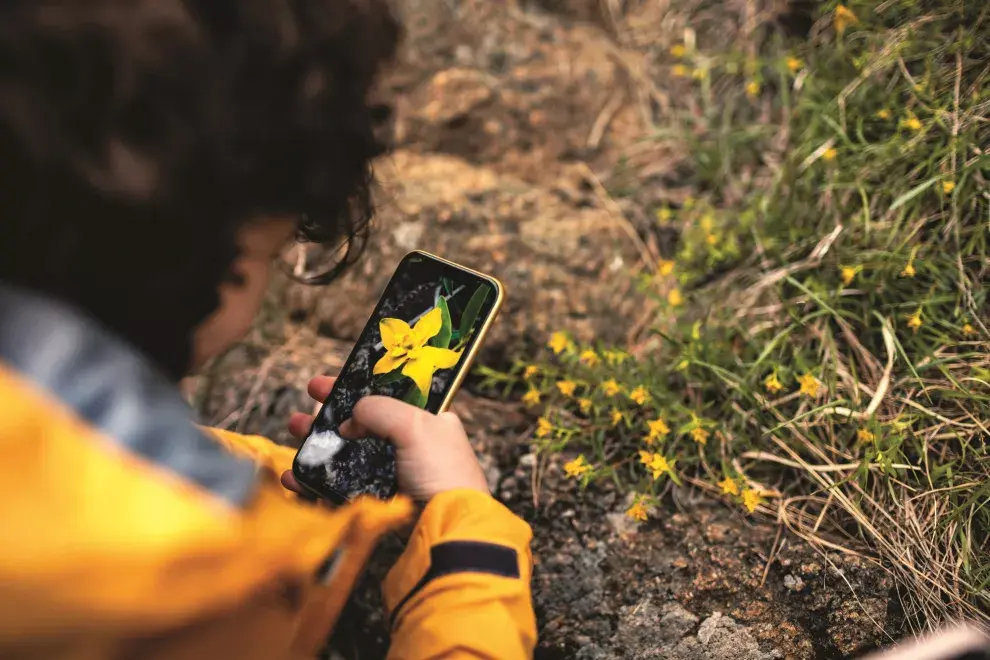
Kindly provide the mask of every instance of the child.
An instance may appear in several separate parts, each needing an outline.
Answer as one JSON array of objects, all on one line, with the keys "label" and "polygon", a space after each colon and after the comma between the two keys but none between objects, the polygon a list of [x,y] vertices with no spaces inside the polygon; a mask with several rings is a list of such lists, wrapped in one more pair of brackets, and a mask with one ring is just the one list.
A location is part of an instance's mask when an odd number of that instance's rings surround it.
[{"label": "child", "polygon": [[[242,337],[258,309],[274,259],[292,238],[346,246],[342,266],[354,260],[366,235],[370,161],[381,152],[368,93],[378,69],[394,55],[398,30],[383,0],[9,0],[0,5],[0,438],[4,448],[0,487],[7,492],[0,514],[0,658],[307,658],[317,654],[377,538],[412,518],[411,500],[358,501],[336,510],[304,503],[278,483],[296,487],[287,470],[293,453],[262,438],[202,430],[192,423],[175,387],[176,381]],[[492,498],[460,423],[453,415],[434,416],[394,400],[370,397],[360,403],[343,433],[374,433],[395,443],[402,491],[426,504],[405,553],[383,584],[394,632],[391,655],[396,658],[522,658],[532,656],[536,628],[530,598],[529,527]],[[310,395],[323,400],[332,381],[319,377],[310,384]],[[289,427],[301,436],[310,419],[297,414]]]}]

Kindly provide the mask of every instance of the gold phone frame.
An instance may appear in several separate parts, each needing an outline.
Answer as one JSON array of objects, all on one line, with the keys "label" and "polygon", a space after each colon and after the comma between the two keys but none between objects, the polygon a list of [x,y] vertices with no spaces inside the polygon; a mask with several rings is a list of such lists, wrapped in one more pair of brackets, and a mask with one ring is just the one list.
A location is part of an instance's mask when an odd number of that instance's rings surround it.
[{"label": "gold phone frame", "polygon": [[484,323],[480,329],[467,355],[462,367],[458,371],[446,395],[439,408],[438,413],[447,412],[452,404],[453,399],[459,390],[470,369],[483,341],[499,313],[505,297],[505,288],[503,283],[498,279],[492,276],[422,250],[412,250],[402,257],[401,262],[413,255],[421,255],[461,270],[483,279],[493,281],[496,285],[496,300]]},{"label": "gold phone frame", "polygon": [[[472,344],[461,367],[456,375],[438,410],[438,414],[447,411],[460,388],[472,365],[478,351],[491,326],[498,315],[505,297],[505,288],[503,283],[498,279],[494,277],[422,250],[412,250],[399,259],[400,264],[410,256],[419,255],[461,270],[480,278],[494,283],[496,288],[496,300]],[[308,484],[302,479],[296,476],[297,481],[304,490],[317,497],[327,497],[327,493],[322,493]],[[298,473],[296,469],[298,454],[298,450],[292,461],[292,470],[294,476]],[[345,497],[338,503],[342,504],[347,501]],[[376,304],[376,310],[381,300],[381,296]]]}]

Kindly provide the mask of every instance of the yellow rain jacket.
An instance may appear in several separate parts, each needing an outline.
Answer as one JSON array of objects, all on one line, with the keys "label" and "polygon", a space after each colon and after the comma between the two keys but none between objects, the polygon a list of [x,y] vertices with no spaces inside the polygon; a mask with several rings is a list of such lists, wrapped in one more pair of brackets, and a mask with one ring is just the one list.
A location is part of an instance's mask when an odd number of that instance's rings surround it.
[{"label": "yellow rain jacket", "polygon": [[[161,379],[138,355],[96,325],[52,303],[12,288],[0,286],[0,563],[0,658],[86,659],[144,658],[270,660],[314,657],[325,642],[345,601],[379,536],[410,520],[413,507],[402,498],[386,503],[364,499],[333,511],[300,502],[279,486],[278,475],[290,465],[293,452],[264,439],[196,428],[172,384]],[[384,582],[384,595],[393,625],[390,658],[489,658],[503,660],[531,657],[536,638],[529,586],[531,567],[529,527],[494,499],[473,491],[452,491],[435,497],[424,509],[405,552]]]}]

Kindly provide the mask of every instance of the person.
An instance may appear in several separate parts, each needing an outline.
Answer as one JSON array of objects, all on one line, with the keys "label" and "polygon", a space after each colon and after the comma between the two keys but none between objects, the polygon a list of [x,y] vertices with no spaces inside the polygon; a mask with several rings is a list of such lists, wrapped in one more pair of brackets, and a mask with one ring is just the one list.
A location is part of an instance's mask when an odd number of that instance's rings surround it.
[{"label": "person", "polygon": [[[302,501],[287,470],[294,452],[263,439],[197,427],[177,390],[179,380],[237,341],[253,323],[276,257],[292,239],[342,246],[340,264],[311,280],[326,283],[357,257],[368,235],[370,164],[381,152],[381,108],[370,101],[376,74],[394,55],[400,30],[383,0],[8,0],[0,6],[0,436],[4,449],[0,485],[0,658],[306,658],[318,654],[377,539],[413,519],[414,501],[425,503],[404,553],[382,586],[392,625],[391,658],[531,658],[537,633],[529,589],[531,529],[491,496],[460,421],[451,414],[433,416],[398,401],[371,397],[361,401],[343,433],[375,433],[395,444],[402,496],[392,501],[359,500],[337,509]],[[308,390],[317,401],[326,398],[332,380],[317,377]],[[311,420],[297,413],[289,427],[301,436]]]}]

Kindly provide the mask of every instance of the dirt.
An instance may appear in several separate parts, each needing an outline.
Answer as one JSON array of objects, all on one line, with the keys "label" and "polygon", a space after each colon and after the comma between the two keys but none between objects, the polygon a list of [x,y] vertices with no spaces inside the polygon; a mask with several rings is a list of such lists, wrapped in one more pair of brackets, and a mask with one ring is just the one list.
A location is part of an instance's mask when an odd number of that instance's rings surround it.
[{"label": "dirt", "polygon": [[[375,241],[362,261],[339,282],[321,290],[281,282],[272,290],[263,318],[249,338],[187,387],[204,420],[290,443],[283,426],[292,410],[314,410],[304,391],[311,375],[337,372],[399,257],[411,248],[423,249],[497,275],[505,283],[509,299],[480,360],[497,366],[535,353],[553,330],[566,329],[583,341],[626,342],[646,328],[656,311],[637,291],[630,276],[643,267],[643,253],[669,254],[676,236],[657,235],[649,220],[653,204],[685,195],[679,176],[684,165],[675,154],[653,150],[636,194],[614,201],[601,188],[649,132],[650,116],[629,80],[637,75],[640,51],[617,48],[603,3],[541,2],[523,8],[509,2],[459,2],[420,0],[403,3],[408,36],[401,63],[388,76],[383,90],[396,101],[396,150],[376,167],[382,179]],[[491,400],[469,388],[455,400],[496,496],[530,523],[534,531],[534,598],[540,637],[536,658],[656,658],[693,659],[838,658],[859,654],[886,641],[902,627],[890,581],[880,567],[842,554],[822,555],[768,521],[757,521],[686,489],[670,492],[652,522],[638,526],[623,516],[625,496],[608,487],[581,492],[562,476],[559,462],[542,463],[530,452],[531,418],[516,403]],[[391,538],[379,551],[337,630],[331,658],[384,658],[389,636],[377,586],[402,546]]]}]

